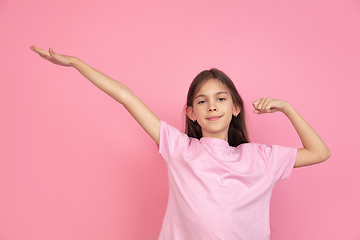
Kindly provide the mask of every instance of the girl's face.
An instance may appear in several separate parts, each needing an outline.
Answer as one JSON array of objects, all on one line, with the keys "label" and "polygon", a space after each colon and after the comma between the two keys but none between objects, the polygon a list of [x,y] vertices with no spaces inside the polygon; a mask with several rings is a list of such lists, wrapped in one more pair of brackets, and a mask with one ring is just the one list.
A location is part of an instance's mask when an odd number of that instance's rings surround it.
[{"label": "girl's face", "polygon": [[239,106],[235,105],[232,100],[231,94],[227,87],[218,80],[216,79],[210,79],[206,81],[195,95],[192,107],[187,107],[186,112],[188,117],[192,120],[197,121],[201,128],[203,137],[210,137],[222,139],[228,142],[228,132],[230,123],[233,115],[236,116],[240,113],[241,110]]}]

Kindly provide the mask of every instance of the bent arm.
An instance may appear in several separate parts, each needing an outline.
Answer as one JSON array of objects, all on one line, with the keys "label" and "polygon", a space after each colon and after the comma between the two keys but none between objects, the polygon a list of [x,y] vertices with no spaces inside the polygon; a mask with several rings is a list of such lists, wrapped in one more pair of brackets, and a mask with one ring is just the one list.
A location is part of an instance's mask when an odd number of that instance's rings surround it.
[{"label": "bent arm", "polygon": [[45,51],[32,45],[31,49],[45,59],[55,64],[65,66],[70,66],[76,69],[85,77],[97,87],[106,93],[124,106],[128,111],[157,144],[159,144],[160,128],[160,120],[128,87],[98,71],[79,59],[75,57],[57,54],[50,49],[49,52]]},{"label": "bent arm", "polygon": [[294,167],[299,167],[306,166],[319,163],[324,161],[330,157],[330,151],[329,149],[321,138],[316,132],[306,121],[290,104],[285,101],[276,99],[266,98],[262,98],[253,103],[254,109],[255,107],[254,113],[259,114],[276,112],[277,111],[282,111],[289,119],[293,125],[304,147],[298,150],[295,165]]},{"label": "bent arm", "polygon": [[298,149],[295,165],[294,167],[299,167],[306,166],[323,162],[330,157],[330,150],[321,138],[316,132],[298,112],[290,105],[283,109],[283,113],[287,116],[292,123],[294,127],[300,138],[304,148]]}]

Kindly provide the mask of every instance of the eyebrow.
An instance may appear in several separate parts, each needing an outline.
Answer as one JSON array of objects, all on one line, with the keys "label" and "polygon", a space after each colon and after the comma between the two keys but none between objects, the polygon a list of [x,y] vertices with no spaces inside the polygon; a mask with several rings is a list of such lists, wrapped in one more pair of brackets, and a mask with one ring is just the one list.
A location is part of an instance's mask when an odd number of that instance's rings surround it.
[{"label": "eyebrow", "polygon": [[[213,95],[227,94],[227,92],[219,92]],[[195,99],[199,98],[200,97],[206,97],[206,95],[201,95],[203,94],[196,96]]]}]

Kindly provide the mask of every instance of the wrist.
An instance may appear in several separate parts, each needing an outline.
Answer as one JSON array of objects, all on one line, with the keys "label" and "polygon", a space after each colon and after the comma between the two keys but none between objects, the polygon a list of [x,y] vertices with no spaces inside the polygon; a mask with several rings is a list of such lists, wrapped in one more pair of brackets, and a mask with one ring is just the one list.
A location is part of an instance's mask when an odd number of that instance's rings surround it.
[{"label": "wrist", "polygon": [[286,103],[283,109],[282,110],[282,111],[285,115],[289,117],[290,116],[295,113],[296,113],[296,111],[290,104],[286,102]]},{"label": "wrist", "polygon": [[77,69],[79,68],[77,67],[81,64],[81,60],[76,57],[72,57],[72,55],[69,60],[69,66],[73,67]]}]

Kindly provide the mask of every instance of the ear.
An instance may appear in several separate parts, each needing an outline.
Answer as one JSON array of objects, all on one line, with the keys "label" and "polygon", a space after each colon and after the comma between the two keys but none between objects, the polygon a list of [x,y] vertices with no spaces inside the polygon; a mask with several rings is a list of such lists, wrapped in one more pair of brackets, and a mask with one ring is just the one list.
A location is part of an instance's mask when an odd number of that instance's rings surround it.
[{"label": "ear", "polygon": [[233,112],[233,116],[237,117],[239,113],[240,113],[242,109],[240,108],[241,107],[235,104],[234,105]]},{"label": "ear", "polygon": [[193,108],[188,106],[187,108],[186,106],[186,115],[193,121],[197,120],[196,119],[193,109]]}]

